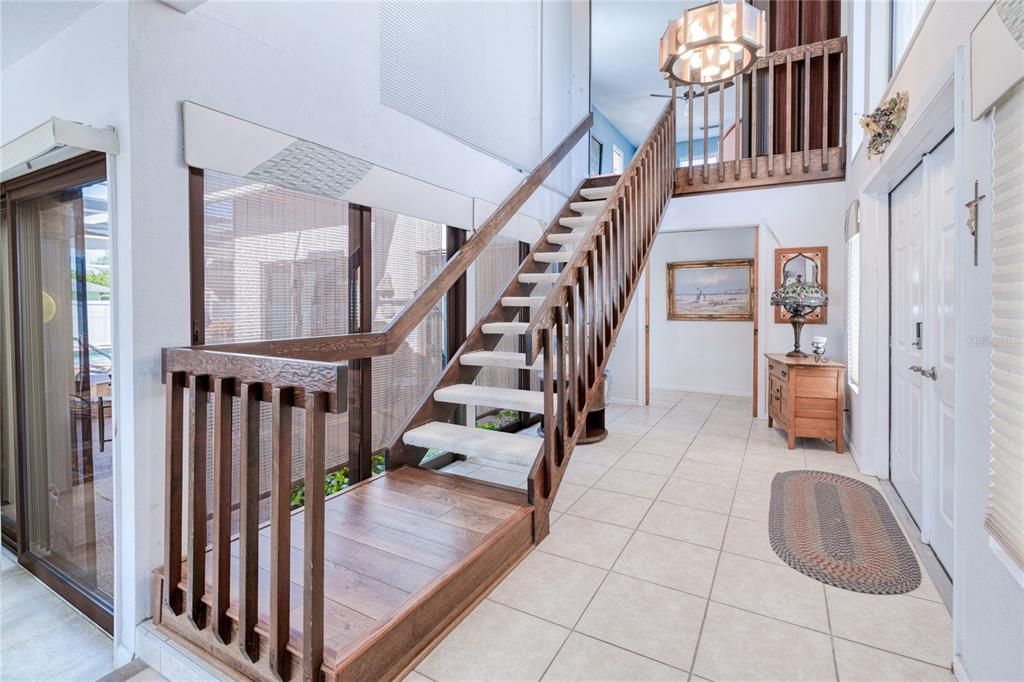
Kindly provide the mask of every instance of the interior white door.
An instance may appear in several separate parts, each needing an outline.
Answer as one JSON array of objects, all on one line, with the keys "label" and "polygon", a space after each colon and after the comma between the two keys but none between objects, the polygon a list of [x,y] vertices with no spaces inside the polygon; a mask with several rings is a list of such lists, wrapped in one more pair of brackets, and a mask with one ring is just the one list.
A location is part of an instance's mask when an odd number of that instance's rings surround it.
[{"label": "interior white door", "polygon": [[925,232],[927,255],[925,268],[927,287],[923,354],[928,370],[924,388],[926,419],[924,453],[934,453],[934,459],[925,456],[925,509],[928,516],[929,540],[937,556],[951,576],[953,572],[953,489],[955,438],[954,404],[955,338],[955,178],[953,137],[949,137],[925,158],[927,185],[927,226]]},{"label": "interior white door", "polygon": [[891,246],[891,405],[890,428],[890,478],[917,524],[922,526],[924,490],[922,455],[923,403],[922,390],[923,376],[917,371],[923,364],[921,335],[924,327],[923,284],[924,242],[924,167],[920,165],[890,194]]}]

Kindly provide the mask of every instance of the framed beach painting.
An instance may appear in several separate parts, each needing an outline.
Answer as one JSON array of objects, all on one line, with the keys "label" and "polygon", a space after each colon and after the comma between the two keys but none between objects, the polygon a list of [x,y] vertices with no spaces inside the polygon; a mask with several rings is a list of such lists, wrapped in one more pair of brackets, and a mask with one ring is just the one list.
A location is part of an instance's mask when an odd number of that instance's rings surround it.
[{"label": "framed beach painting", "polygon": [[753,320],[754,300],[753,259],[732,259],[678,262],[667,263],[667,315],[669,320],[699,320],[748,321]]}]

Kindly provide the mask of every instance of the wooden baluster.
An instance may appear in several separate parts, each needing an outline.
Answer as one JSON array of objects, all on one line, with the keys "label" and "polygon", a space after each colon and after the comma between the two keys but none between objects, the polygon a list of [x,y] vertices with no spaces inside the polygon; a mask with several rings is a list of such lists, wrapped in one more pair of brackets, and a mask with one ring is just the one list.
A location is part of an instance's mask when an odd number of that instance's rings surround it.
[{"label": "wooden baluster", "polygon": [[687,90],[688,112],[688,137],[687,141],[688,157],[688,164],[687,173],[688,183],[692,185],[694,181],[693,178],[693,140],[694,142],[693,129],[694,108],[693,104],[694,92],[692,84]]},{"label": "wooden baluster", "polygon": [[186,379],[184,372],[167,372],[165,379],[166,409],[165,444],[165,525],[163,602],[175,616],[183,612],[183,597],[180,587],[182,575],[183,467],[184,390]]},{"label": "wooden baluster", "polygon": [[741,116],[742,108],[741,98],[742,86],[742,75],[736,75],[733,80],[734,86],[735,103],[734,156],[734,175],[736,180],[740,180],[740,162],[742,155],[742,123],[745,118]]},{"label": "wooden baluster", "polygon": [[823,99],[822,104],[822,132],[821,157],[822,170],[827,170],[829,164],[828,160],[829,140],[829,45],[826,41],[823,45],[823,82],[822,95]]},{"label": "wooden baluster", "polygon": [[212,525],[214,533],[212,547],[212,625],[215,636],[223,645],[231,642],[232,624],[227,615],[230,592],[232,478],[232,421],[233,379],[217,377],[214,381],[213,511]]},{"label": "wooden baluster", "polygon": [[554,391],[555,371],[553,360],[552,345],[552,336],[550,328],[543,328],[541,340],[543,361],[543,392],[544,452],[545,465],[542,471],[544,492],[543,497],[547,499],[552,498],[555,467],[555,443],[558,436],[555,425]]},{"label": "wooden baluster", "polygon": [[262,385],[257,383],[242,383],[240,390],[240,427],[239,524],[239,643],[242,654],[252,663],[259,659],[259,639],[255,629],[258,620],[259,568],[258,554],[259,514],[260,427],[260,403],[262,396]]},{"label": "wooden baluster", "polygon": [[709,180],[708,155],[709,133],[709,96],[706,85],[702,90],[703,110],[703,128],[704,132],[703,139],[703,180],[706,185]]},{"label": "wooden baluster", "polygon": [[567,382],[565,389],[568,423],[567,433],[570,440],[574,437],[578,426],[576,392],[577,382],[577,333],[578,317],[575,296],[575,287],[570,286],[566,288],[567,299],[566,303],[567,321],[567,332],[566,347],[568,367]]},{"label": "wooden baluster", "polygon": [[768,64],[768,83],[767,87],[768,99],[766,106],[768,120],[767,127],[767,136],[768,176],[774,176],[774,111],[776,102],[775,98],[774,81],[775,66],[774,60],[769,57]]},{"label": "wooden baluster", "polygon": [[[758,110],[758,95],[756,77],[757,70],[755,68],[751,73],[751,121],[750,128],[751,150],[751,178],[756,178],[758,173],[758,145],[757,132],[759,127]],[[770,101],[766,106],[770,109]]]},{"label": "wooden baluster", "polygon": [[287,650],[290,628],[290,575],[291,521],[290,508],[292,452],[292,411],[294,399],[294,389],[274,387],[272,393],[272,468],[271,491],[270,619],[269,642],[269,663],[271,671],[280,679],[289,679],[290,655]]},{"label": "wooden baluster", "polygon": [[209,377],[192,375],[189,379],[190,411],[189,426],[189,489],[187,598],[189,619],[198,630],[206,627],[205,608],[202,600],[205,590],[205,560],[207,540],[207,503],[206,487],[207,469],[208,395]]},{"label": "wooden baluster", "polygon": [[725,82],[723,81],[718,85],[719,103],[719,114],[718,118],[719,130],[719,148],[718,152],[719,162],[719,181],[724,183],[725,175],[725,167],[723,141],[722,135],[724,135],[725,129],[724,123],[725,105]]},{"label": "wooden baluster", "polygon": [[304,483],[306,492],[303,523],[304,527],[303,628],[303,679],[308,682],[319,681],[324,652],[324,586],[325,500],[324,496],[325,412],[327,397],[325,393],[307,391],[305,397]]},{"label": "wooden baluster", "polygon": [[792,53],[787,51],[786,58],[785,110],[785,152],[786,156],[785,165],[785,172],[788,176],[792,171],[792,130],[793,126],[792,115]]},{"label": "wooden baluster", "polygon": [[600,236],[600,256],[602,267],[602,305],[605,329],[604,334],[606,339],[610,339],[612,334],[613,324],[612,326],[613,313],[611,268],[609,260],[609,236],[607,232],[607,224],[605,224],[605,230]]},{"label": "wooden baluster", "polygon": [[810,129],[809,125],[810,117],[811,51],[805,48],[803,87],[803,167],[804,173],[809,172],[810,166]]},{"label": "wooden baluster", "polygon": [[846,168],[847,115],[847,66],[848,62],[845,37],[842,43],[842,48],[839,53],[840,57],[840,69],[841,79],[839,95],[840,108],[839,117],[839,127],[840,131],[839,144],[839,151],[840,164],[842,168]]},{"label": "wooden baluster", "polygon": [[[555,348],[557,387],[557,423],[559,448],[556,454],[558,467],[563,465],[564,456],[568,449],[567,442],[569,435],[566,419],[567,382],[566,353],[566,331],[567,317],[565,308],[563,304],[559,304],[554,311],[555,335],[556,343]],[[545,418],[549,413],[545,404]]]},{"label": "wooden baluster", "polygon": [[[608,299],[610,311],[612,319],[617,315],[617,300],[616,289],[617,285],[615,247],[615,234],[614,230],[615,212],[614,207],[609,214],[609,219],[605,226],[606,239],[608,280]],[[614,329],[614,323],[611,328]]]},{"label": "wooden baluster", "polygon": [[597,254],[595,248],[589,248],[587,254],[588,284],[591,294],[591,313],[590,322],[591,346],[593,350],[594,366],[594,372],[603,360],[602,329],[600,314],[599,310],[601,303],[600,293],[598,288],[599,278],[597,274]]},{"label": "wooden baluster", "polygon": [[590,346],[590,340],[588,331],[588,322],[590,318],[590,309],[591,303],[587,288],[588,275],[585,267],[581,266],[577,271],[577,283],[573,286],[577,289],[580,302],[580,321],[581,329],[580,333],[581,359],[580,377],[582,385],[588,387],[591,379],[589,350]]},{"label": "wooden baluster", "polygon": [[619,199],[618,223],[619,237],[617,243],[619,255],[619,274],[620,278],[619,295],[619,302],[618,307],[621,314],[625,315],[625,307],[626,289],[628,282],[627,251],[628,245],[626,232],[625,213],[625,197]]}]

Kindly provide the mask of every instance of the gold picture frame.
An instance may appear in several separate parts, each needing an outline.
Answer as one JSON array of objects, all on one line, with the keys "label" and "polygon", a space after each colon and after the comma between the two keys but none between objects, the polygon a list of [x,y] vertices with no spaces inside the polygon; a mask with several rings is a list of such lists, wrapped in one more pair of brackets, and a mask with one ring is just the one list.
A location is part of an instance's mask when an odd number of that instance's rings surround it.
[{"label": "gold picture frame", "polygon": [[729,259],[677,262],[667,263],[666,279],[667,283],[667,319],[675,321],[752,321],[754,317],[754,288],[753,259]]}]

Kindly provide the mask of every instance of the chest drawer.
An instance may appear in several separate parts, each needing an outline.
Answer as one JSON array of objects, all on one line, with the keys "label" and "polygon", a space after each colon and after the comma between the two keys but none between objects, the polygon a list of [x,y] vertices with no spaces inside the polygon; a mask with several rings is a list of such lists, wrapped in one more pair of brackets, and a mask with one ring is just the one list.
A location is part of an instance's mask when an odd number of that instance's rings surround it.
[{"label": "chest drawer", "polygon": [[785,365],[773,361],[769,361],[769,375],[783,384],[787,382],[789,378],[789,368]]}]

